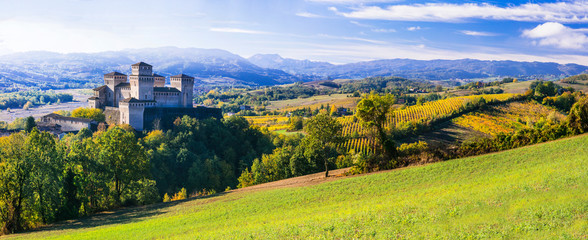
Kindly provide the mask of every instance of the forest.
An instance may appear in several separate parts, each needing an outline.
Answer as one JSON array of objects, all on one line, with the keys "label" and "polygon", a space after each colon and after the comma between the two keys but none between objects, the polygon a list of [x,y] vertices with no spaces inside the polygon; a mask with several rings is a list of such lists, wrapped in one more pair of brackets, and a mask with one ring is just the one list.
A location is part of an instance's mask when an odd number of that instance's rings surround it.
[{"label": "forest", "polygon": [[61,103],[70,102],[73,100],[73,96],[71,94],[55,93],[48,91],[44,92],[34,91],[21,91],[17,92],[9,93],[4,93],[0,94],[0,109],[19,108],[25,108],[27,109],[35,105],[41,105],[57,103]]}]

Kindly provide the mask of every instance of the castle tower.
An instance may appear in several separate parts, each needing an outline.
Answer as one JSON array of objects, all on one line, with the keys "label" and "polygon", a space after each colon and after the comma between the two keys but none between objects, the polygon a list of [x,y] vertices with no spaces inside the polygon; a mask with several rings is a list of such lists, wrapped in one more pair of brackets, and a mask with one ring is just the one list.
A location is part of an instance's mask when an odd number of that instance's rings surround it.
[{"label": "castle tower", "polygon": [[193,95],[194,81],[194,77],[189,76],[184,74],[178,74],[180,75],[171,76],[170,78],[171,86],[177,89],[181,92],[180,103],[180,107],[188,108],[192,108],[193,106]]},{"label": "castle tower", "polygon": [[104,101],[105,105],[110,106],[117,106],[118,101],[122,100],[121,99],[117,99],[117,97],[114,91],[116,86],[121,83],[126,83],[127,81],[127,75],[117,72],[110,72],[112,73],[105,74],[104,77],[104,82],[107,87],[108,85],[108,88],[103,90],[105,90],[105,97],[106,99]]},{"label": "castle tower", "polygon": [[135,130],[142,131],[144,126],[144,118],[145,102],[138,100],[134,98],[128,98],[120,101],[119,104],[120,118],[119,123],[124,124],[128,124],[132,126]]},{"label": "castle tower", "polygon": [[129,77],[131,90],[131,97],[141,100],[146,101],[150,101],[154,99],[153,97],[154,77],[152,73],[152,66],[144,62],[140,62],[132,65],[132,75]]},{"label": "castle tower", "polygon": [[154,80],[154,87],[164,87],[165,85],[165,77],[162,76],[157,74],[153,74]]}]

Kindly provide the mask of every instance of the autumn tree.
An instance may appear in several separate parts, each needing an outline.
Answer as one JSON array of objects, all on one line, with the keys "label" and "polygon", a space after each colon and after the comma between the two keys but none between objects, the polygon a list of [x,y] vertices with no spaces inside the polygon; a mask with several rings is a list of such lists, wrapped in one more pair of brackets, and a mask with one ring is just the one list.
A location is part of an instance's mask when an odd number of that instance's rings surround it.
[{"label": "autumn tree", "polygon": [[569,127],[577,132],[582,133],[588,132],[588,97],[584,97],[579,100],[571,107],[567,120]]},{"label": "autumn tree", "polygon": [[85,108],[81,107],[73,110],[71,114],[72,117],[83,118],[95,120],[97,122],[104,122],[105,120],[105,116],[101,109],[91,108]]}]

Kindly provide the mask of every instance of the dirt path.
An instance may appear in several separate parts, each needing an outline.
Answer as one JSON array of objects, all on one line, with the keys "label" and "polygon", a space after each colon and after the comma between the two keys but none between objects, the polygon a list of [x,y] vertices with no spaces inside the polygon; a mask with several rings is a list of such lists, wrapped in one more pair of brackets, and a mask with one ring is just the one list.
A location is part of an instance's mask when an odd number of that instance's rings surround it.
[{"label": "dirt path", "polygon": [[343,175],[351,168],[345,168],[343,169],[329,170],[329,177],[325,179],[325,173],[323,172],[291,178],[252,186],[240,189],[232,190],[232,192],[241,192],[254,191],[274,189],[280,188],[291,187],[298,187],[315,185],[321,183],[332,181],[347,177]]}]

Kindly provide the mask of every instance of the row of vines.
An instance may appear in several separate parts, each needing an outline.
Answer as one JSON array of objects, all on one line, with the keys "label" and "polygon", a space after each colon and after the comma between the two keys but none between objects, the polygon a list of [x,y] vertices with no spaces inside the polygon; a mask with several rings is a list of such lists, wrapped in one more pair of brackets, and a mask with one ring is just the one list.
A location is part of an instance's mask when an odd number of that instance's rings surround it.
[{"label": "row of vines", "polygon": [[[475,99],[481,97],[487,101],[506,101],[516,96],[516,94],[492,94],[488,95],[477,95],[449,98],[441,100],[429,102],[421,105],[412,106],[401,109],[395,109],[388,117],[385,127],[389,130],[392,126],[396,127],[399,123],[414,122],[425,122],[452,115],[459,112],[465,104]],[[362,127],[357,119],[353,116],[339,118],[343,126],[343,135],[349,138],[342,146],[346,151],[350,151],[368,153],[372,148],[369,146],[375,144],[370,142],[365,136],[367,132]]]}]

